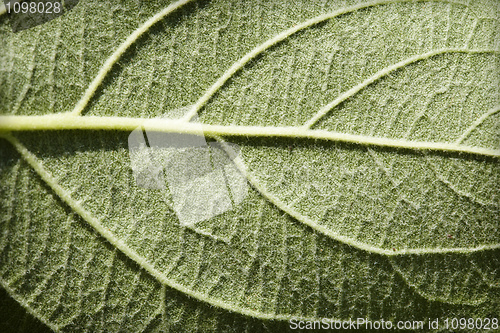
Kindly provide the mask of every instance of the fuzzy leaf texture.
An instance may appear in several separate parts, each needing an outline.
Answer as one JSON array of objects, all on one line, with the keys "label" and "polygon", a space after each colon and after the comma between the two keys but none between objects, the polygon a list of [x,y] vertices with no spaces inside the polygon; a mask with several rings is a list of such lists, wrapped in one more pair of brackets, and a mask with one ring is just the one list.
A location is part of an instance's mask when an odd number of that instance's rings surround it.
[{"label": "fuzzy leaf texture", "polygon": [[[310,320],[362,318],[392,320],[424,320],[431,318],[494,318],[500,313],[499,79],[500,3],[496,0],[410,1],[383,0],[245,1],[81,1],[70,12],[45,24],[12,34],[6,13],[0,17],[0,279],[3,302],[16,302],[23,308],[0,307],[4,331],[119,332],[286,332],[291,317]],[[152,131],[190,131],[194,122],[202,126],[208,140],[233,143],[241,150],[232,164],[248,181],[248,192],[234,208],[194,224],[179,223],[171,193],[136,185],[127,140],[134,127],[160,117]]]}]

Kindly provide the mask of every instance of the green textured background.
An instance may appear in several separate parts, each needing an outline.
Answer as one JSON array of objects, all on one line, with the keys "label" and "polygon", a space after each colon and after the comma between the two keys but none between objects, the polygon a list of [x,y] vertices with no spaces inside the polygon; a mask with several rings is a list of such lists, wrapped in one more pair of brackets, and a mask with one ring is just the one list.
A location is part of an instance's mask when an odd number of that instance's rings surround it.
[{"label": "green textured background", "polygon": [[[0,296],[0,331],[48,331],[23,308],[54,330],[73,332],[282,331],[288,328],[287,318],[311,318],[409,320],[462,317],[492,318],[500,313],[499,193],[500,177],[499,159],[454,153],[423,152],[309,140],[262,138],[224,138],[241,146],[241,156],[253,183],[244,202],[233,210],[187,228],[178,224],[168,193],[137,188],[131,171],[126,132],[73,130],[13,133],[70,197],[161,274],[164,284],[93,230],[88,222],[67,205],[6,140],[0,138],[0,282],[5,290]],[[499,105],[499,2],[495,0],[467,1],[408,1],[388,3],[349,1],[213,1],[193,1],[154,25],[120,58],[83,112],[83,116],[179,117],[235,62],[258,45],[289,28],[315,16],[363,3],[372,4],[307,28],[276,44],[238,71],[200,111],[199,121],[206,124],[280,126],[301,126],[324,105],[386,67],[410,57],[433,51],[460,48],[465,50],[424,58],[381,78],[335,108],[314,127],[331,131],[396,139],[453,143],[477,118]],[[6,15],[0,16],[0,115],[39,115],[71,111],[101,67],[116,48],[145,21],[170,3],[166,1],[81,1],[72,11],[46,24],[13,35]],[[500,142],[498,112],[487,118],[462,144],[498,150]],[[411,249],[417,253],[393,256],[381,252]],[[274,201],[261,194],[262,190],[273,195]],[[478,250],[483,245],[494,249]]]}]

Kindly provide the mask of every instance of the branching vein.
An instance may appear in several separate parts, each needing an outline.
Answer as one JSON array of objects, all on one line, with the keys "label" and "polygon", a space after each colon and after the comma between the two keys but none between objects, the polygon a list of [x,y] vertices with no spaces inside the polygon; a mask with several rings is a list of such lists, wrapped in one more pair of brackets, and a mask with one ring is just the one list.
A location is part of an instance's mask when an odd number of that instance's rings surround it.
[{"label": "branching vein", "polygon": [[71,114],[74,115],[80,115],[106,76],[113,66],[131,45],[152,26],[169,14],[192,0],[180,0],[170,5],[152,17],[139,28],[132,33],[115,51],[106,61],[102,66],[98,74],[87,89],[84,95],[76,105]]},{"label": "branching vein", "polygon": [[[70,195],[44,167],[37,157],[26,148],[19,140],[9,133],[0,133],[0,137],[4,138],[12,144],[22,157],[33,169],[40,177],[73,211],[79,215],[102,236],[114,246],[148,272],[160,282],[173,288],[189,296],[227,310],[258,318],[265,319],[288,320],[295,318],[305,320],[319,320],[316,318],[302,318],[290,315],[280,315],[248,309],[238,305],[225,302],[198,291],[194,290],[183,285],[170,278],[164,273],[155,268],[148,260],[140,255],[126,244],[109,230],[102,225],[99,220],[95,217]],[[10,292],[9,285],[0,278],[0,285]],[[78,117],[70,116],[74,118]]]},{"label": "branching vein", "polygon": [[362,9],[386,4],[406,2],[437,2],[454,3],[462,5],[462,3],[446,0],[381,0],[371,2],[358,4],[358,5],[343,8],[333,12],[320,15],[299,24],[298,24],[291,28],[282,32],[274,37],[259,45],[236,62],[216,81],[192,107],[190,111],[182,119],[189,122],[212,97],[233,75],[244,67],[249,62],[273,46],[300,31],[341,15]]},{"label": "branching vein", "polygon": [[356,94],[363,89],[387,75],[410,64],[442,54],[451,53],[467,53],[471,54],[478,53],[500,53],[495,50],[479,50],[457,49],[452,48],[448,49],[436,50],[408,58],[381,70],[369,78],[345,92],[331,102],[320,109],[304,126],[304,128],[310,128],[316,124],[334,108]]}]

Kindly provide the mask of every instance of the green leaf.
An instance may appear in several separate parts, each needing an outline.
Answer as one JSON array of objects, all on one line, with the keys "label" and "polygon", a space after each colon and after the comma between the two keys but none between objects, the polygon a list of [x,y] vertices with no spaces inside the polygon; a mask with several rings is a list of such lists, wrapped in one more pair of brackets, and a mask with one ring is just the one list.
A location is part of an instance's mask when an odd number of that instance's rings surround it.
[{"label": "green leaf", "polygon": [[[70,13],[41,26],[14,34],[10,32],[6,15],[0,17],[0,69],[0,209],[2,213],[0,247],[0,284],[29,313],[56,331],[284,331],[294,317],[308,320],[361,318],[392,320],[428,320],[433,318],[492,317],[499,315],[499,181],[498,4],[494,1],[410,1],[246,2],[234,1],[133,2],[80,2]],[[139,126],[149,133],[176,132],[196,134],[200,127],[207,139],[233,143],[241,149],[233,164],[250,184],[243,201],[223,213],[192,224],[179,223],[173,190],[144,188],[137,183],[131,163],[128,135]]]}]

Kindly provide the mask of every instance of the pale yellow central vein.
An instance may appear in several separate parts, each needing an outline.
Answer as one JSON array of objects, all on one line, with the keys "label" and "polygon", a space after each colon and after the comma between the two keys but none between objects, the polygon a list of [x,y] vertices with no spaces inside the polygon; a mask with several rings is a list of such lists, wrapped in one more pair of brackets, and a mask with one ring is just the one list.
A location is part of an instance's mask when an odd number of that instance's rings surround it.
[{"label": "pale yellow central vein", "polygon": [[55,114],[57,115],[33,116],[0,116],[0,132],[50,130],[108,130],[131,131],[142,125],[145,130],[152,131],[174,133],[199,134],[200,126],[206,137],[215,138],[219,136],[255,137],[276,138],[311,139],[344,142],[368,146],[374,146],[389,147],[397,149],[406,149],[428,151],[436,151],[464,153],[500,158],[500,150],[486,148],[466,146],[453,143],[416,141],[359,135],[321,130],[306,129],[302,127],[273,127],[195,124],[183,121],[167,119],[151,119],[120,117],[101,117],[93,116],[77,117],[66,114]]},{"label": "pale yellow central vein", "polygon": [[[132,130],[144,123],[145,119],[110,117],[73,117],[80,115],[111,68],[131,45],[154,24],[170,13],[191,0],[182,0],[172,4],[154,16],[128,37],[104,64],[98,74],[72,112],[65,115],[37,116],[0,116],[0,136],[11,142],[23,157],[40,176],[56,193],[64,201],[77,213],[94,227],[101,235],[163,283],[167,284],[191,296],[229,310],[260,318],[271,319],[290,319],[289,316],[274,315],[232,306],[185,287],[169,279],[107,229],[102,226],[98,220],[87,211],[62,188],[31,152],[14,137],[7,132],[12,131],[81,129]],[[425,142],[414,142],[368,137],[314,130],[308,130],[286,127],[257,127],[202,125],[205,135],[215,138],[221,135],[279,137],[305,138],[341,141],[363,144],[386,146],[401,148],[463,152],[498,157],[499,151],[473,147],[459,146],[460,140],[453,144]],[[303,28],[346,12],[375,5],[398,2],[425,1],[423,0],[383,0],[352,7],[316,18],[283,33],[263,45],[252,55],[237,62],[226,74],[232,71],[229,75],[221,77],[213,87],[204,95],[186,118],[191,119],[196,113],[225,81],[247,62],[259,53]],[[185,122],[160,120],[152,122],[148,119],[148,124],[144,129],[159,131],[198,134],[199,124],[195,126]],[[467,252],[498,247],[494,245],[467,250]],[[0,15],[5,14],[6,8],[0,2]],[[474,130],[485,118],[475,124],[464,137]],[[461,252],[465,249],[451,249],[451,251]],[[386,254],[395,255],[402,253],[393,253],[381,251]],[[167,291],[163,286],[162,295]],[[435,1],[452,2],[444,0],[433,0]]]}]

